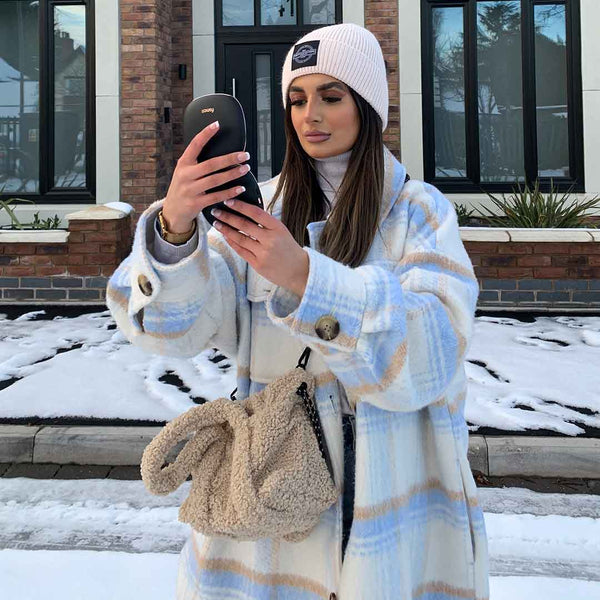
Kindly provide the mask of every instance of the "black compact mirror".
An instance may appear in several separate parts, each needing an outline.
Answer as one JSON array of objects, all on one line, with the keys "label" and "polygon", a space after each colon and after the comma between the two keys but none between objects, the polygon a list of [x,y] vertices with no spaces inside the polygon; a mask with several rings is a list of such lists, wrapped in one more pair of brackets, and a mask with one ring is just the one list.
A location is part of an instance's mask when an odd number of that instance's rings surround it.
[{"label": "black compact mirror", "polygon": [[[210,139],[197,158],[198,162],[234,152],[243,152],[246,148],[246,120],[242,106],[236,98],[228,94],[216,93],[198,97],[191,101],[185,109],[183,126],[184,132],[184,140],[186,147],[200,131],[215,121],[219,121],[219,131]],[[257,181],[252,173],[249,172],[220,186],[207,190],[208,193],[242,185],[246,191],[239,195],[237,199],[263,208],[263,201]],[[203,215],[212,226],[216,218],[209,212],[215,207],[233,214],[241,214],[226,206],[221,201],[203,209]]]}]

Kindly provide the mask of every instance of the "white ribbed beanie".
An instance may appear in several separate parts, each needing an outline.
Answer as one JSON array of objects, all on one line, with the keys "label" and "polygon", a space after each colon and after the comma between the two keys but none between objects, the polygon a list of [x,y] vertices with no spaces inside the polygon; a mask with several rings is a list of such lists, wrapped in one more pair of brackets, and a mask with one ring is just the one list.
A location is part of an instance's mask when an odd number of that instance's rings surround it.
[{"label": "white ribbed beanie", "polygon": [[315,29],[302,37],[289,50],[283,65],[282,76],[282,88],[283,106],[286,107],[289,86],[296,77],[316,73],[328,75],[341,81],[350,87],[370,104],[382,119],[382,131],[386,129],[388,116],[388,88],[384,58],[379,42],[371,32],[360,26],[349,23],[345,23]]}]

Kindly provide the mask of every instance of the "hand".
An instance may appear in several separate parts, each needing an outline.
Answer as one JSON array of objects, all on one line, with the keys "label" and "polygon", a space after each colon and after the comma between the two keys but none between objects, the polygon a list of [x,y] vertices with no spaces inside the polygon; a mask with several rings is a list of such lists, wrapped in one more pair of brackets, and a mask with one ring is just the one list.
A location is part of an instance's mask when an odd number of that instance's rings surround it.
[{"label": "hand", "polygon": [[225,204],[245,216],[232,215],[226,211],[218,211],[214,225],[223,235],[226,241],[238,255],[249,263],[255,271],[273,283],[291,290],[299,296],[303,296],[309,272],[309,258],[303,247],[299,246],[283,223],[262,209],[242,201],[230,200]]},{"label": "hand", "polygon": [[193,138],[177,162],[163,207],[163,214],[169,231],[176,233],[182,233],[190,230],[195,219],[202,209],[211,205],[239,195],[244,190],[240,187],[233,187],[222,191],[205,194],[208,190],[238,178],[249,171],[249,165],[229,169],[223,173],[211,174],[219,170],[236,165],[249,159],[249,154],[244,152],[237,152],[217,157],[198,163],[197,158],[201,151],[207,143],[218,131],[218,127],[212,127],[213,123],[202,130]]}]

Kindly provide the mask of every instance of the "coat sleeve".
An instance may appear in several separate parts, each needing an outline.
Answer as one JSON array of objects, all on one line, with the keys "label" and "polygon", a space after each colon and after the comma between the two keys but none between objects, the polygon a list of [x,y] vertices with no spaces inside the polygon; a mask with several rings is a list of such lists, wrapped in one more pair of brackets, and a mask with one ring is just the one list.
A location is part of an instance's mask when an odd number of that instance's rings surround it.
[{"label": "coat sleeve", "polygon": [[[394,232],[406,236],[401,256],[394,260],[385,260],[350,268],[308,247],[304,248],[310,260],[308,281],[302,298],[280,287],[274,288],[267,300],[267,314],[276,325],[284,327],[322,354],[328,366],[345,387],[350,403],[366,401],[382,409],[393,411],[414,411],[439,400],[463,363],[470,342],[478,293],[478,285],[471,262],[461,241],[455,209],[435,186],[414,181],[411,185],[414,191],[406,199],[397,201],[387,219]],[[325,341],[316,334],[316,322],[324,315],[331,315],[339,322],[339,333],[329,341]]]},{"label": "coat sleeve", "polygon": [[221,233],[211,228],[201,212],[197,218],[198,244],[190,255],[173,264],[160,263],[151,253],[156,232],[154,226],[155,218],[165,199],[150,205],[140,217],[136,229],[132,251],[118,267],[110,278],[107,287],[107,305],[119,328],[131,343],[155,354],[185,357],[192,357],[208,347],[217,347],[233,358],[237,357],[240,325],[250,312],[246,293],[246,270],[244,261],[233,252],[223,239]]}]

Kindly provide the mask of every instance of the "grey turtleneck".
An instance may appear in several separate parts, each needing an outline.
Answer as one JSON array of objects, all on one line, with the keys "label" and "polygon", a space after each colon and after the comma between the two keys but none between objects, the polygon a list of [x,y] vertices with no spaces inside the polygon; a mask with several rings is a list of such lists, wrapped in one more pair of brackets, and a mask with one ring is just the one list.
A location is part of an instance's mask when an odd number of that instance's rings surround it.
[{"label": "grey turtleneck", "polygon": [[334,205],[335,196],[341,184],[341,182],[345,174],[352,150],[348,151],[338,155],[322,159],[316,158],[314,160],[318,175],[318,181],[321,188],[329,201]]}]

